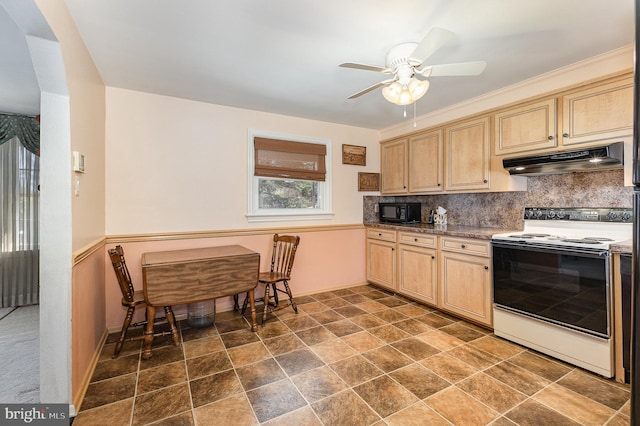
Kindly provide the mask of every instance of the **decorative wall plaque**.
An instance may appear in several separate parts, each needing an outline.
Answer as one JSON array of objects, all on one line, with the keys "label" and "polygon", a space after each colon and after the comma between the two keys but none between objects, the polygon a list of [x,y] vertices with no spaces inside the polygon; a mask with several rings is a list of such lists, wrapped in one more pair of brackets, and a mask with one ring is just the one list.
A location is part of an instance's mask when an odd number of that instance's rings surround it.
[{"label": "decorative wall plaque", "polygon": [[372,173],[358,172],[358,191],[379,191],[379,187],[380,175],[379,173]]},{"label": "decorative wall plaque", "polygon": [[342,144],[342,164],[348,164],[366,166],[366,147],[362,146],[358,146]]}]

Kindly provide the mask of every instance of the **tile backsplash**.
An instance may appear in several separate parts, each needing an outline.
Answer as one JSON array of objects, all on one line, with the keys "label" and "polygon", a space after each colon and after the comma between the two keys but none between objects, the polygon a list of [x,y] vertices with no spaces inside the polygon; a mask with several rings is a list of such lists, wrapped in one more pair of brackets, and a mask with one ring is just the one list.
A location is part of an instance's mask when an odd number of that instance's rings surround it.
[{"label": "tile backsplash", "polygon": [[422,202],[422,221],[425,222],[430,210],[440,206],[447,209],[448,224],[522,229],[522,216],[524,207],[631,207],[633,188],[624,186],[624,172],[620,170],[609,171],[562,174],[528,177],[527,191],[509,192],[453,194],[387,197],[377,196],[364,196],[363,222],[377,222],[379,218],[374,208],[378,202]]}]

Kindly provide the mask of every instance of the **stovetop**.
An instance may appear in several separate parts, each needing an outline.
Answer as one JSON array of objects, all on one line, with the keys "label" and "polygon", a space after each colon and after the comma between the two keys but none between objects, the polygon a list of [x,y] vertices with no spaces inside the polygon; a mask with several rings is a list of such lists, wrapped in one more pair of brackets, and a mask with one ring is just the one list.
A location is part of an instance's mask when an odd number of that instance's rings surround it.
[{"label": "stovetop", "polygon": [[628,208],[524,208],[524,228],[522,232],[499,234],[493,235],[493,240],[507,241],[531,244],[606,249],[612,244],[632,238],[632,209]]}]

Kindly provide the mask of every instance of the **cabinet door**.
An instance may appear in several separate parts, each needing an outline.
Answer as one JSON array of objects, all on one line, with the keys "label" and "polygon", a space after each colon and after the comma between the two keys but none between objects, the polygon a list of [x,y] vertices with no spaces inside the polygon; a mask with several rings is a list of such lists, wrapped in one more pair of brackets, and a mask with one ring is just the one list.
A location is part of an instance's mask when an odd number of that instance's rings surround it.
[{"label": "cabinet door", "polygon": [[553,148],[557,146],[556,109],[556,99],[553,98],[524,106],[518,107],[497,113],[494,117],[494,141],[495,155],[500,155],[517,153],[540,149]]},{"label": "cabinet door", "polygon": [[437,265],[436,250],[427,248],[401,244],[398,249],[398,290],[402,293],[414,298],[435,306],[437,305]]},{"label": "cabinet door", "polygon": [[386,142],[381,144],[381,194],[405,194],[408,192],[407,183],[408,178],[407,173],[408,150],[407,145],[407,139]]},{"label": "cabinet door", "polygon": [[367,280],[371,282],[387,288],[393,291],[396,290],[395,280],[396,274],[396,260],[395,243],[386,241],[371,239],[367,239]]},{"label": "cabinet door", "polygon": [[438,131],[432,132],[409,139],[409,192],[438,192],[443,191],[443,150],[442,131]]},{"label": "cabinet door", "polygon": [[630,78],[620,81],[568,94],[562,97],[563,112],[562,121],[562,145],[585,143],[631,135],[633,128],[633,82]]},{"label": "cabinet door", "polygon": [[445,189],[451,191],[462,190],[489,189],[490,154],[489,147],[489,117],[463,122],[445,129],[445,155],[446,159],[445,170]]},{"label": "cabinet door", "polygon": [[491,267],[489,258],[440,251],[440,260],[441,278],[438,290],[439,305],[443,310],[447,310],[475,322],[492,326],[492,320]]}]

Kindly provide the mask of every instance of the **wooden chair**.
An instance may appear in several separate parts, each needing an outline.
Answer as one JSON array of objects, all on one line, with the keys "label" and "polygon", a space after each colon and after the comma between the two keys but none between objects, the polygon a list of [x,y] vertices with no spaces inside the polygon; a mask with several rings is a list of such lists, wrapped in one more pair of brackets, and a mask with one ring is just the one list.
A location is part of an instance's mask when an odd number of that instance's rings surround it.
[{"label": "wooden chair", "polygon": [[[114,249],[109,249],[108,251],[122,294],[121,304],[128,309],[124,320],[119,339],[115,347],[113,358],[117,358],[122,348],[125,341],[144,340],[144,327],[140,336],[125,338],[129,327],[134,327],[146,325],[148,321],[146,320],[132,324],[131,323],[136,307],[141,306],[145,306],[144,295],[142,291],[135,291],[132,282],[125,260],[123,248],[119,245]],[[154,334],[154,336],[166,335],[170,333],[173,337],[174,344],[178,345],[178,335],[175,323],[175,318],[171,306],[164,306],[166,317],[156,318],[154,322],[168,321],[171,329],[171,332],[159,332]]]},{"label": "wooden chair", "polygon": [[[259,273],[258,284],[265,286],[264,297],[256,299],[256,302],[262,301],[264,306],[262,322],[265,323],[268,310],[271,306],[274,310],[284,308],[291,305],[295,313],[299,313],[291,291],[288,282],[290,278],[295,256],[300,240],[299,236],[280,235],[275,234],[273,238],[273,247],[270,271],[262,272]],[[288,305],[279,306],[279,301],[278,292],[287,294],[289,301]],[[248,297],[246,296],[243,303],[242,312],[244,315],[248,302]],[[284,290],[276,286],[281,282],[284,286]],[[273,292],[273,302],[270,298],[270,288]]]}]

